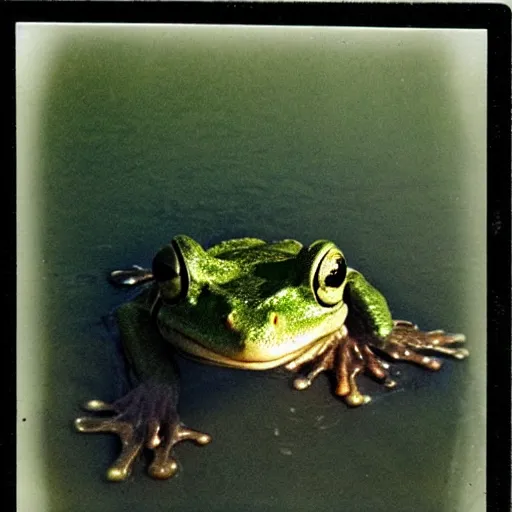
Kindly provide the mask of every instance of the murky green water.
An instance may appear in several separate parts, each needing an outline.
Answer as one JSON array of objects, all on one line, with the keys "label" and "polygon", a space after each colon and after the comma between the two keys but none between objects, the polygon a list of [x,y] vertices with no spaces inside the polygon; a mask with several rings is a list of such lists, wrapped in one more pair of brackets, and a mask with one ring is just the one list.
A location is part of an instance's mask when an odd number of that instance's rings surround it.
[{"label": "murky green water", "polygon": [[[39,139],[41,159],[30,169],[39,187],[33,219],[40,237],[39,251],[32,256],[41,284],[38,342],[45,357],[39,390],[45,408],[39,433],[44,452],[44,479],[51,511],[196,510],[225,511],[315,510],[439,512],[457,510],[461,498],[479,509],[484,484],[485,402],[485,190],[484,69],[462,70],[452,64],[449,39],[437,36],[306,29],[255,30],[168,28],[60,28],[62,37],[47,69],[47,86],[41,100]],[[83,399],[115,398],[119,388],[114,351],[101,324],[101,316],[125,299],[125,294],[106,285],[105,271],[137,263],[148,266],[155,251],[177,233],[186,233],[206,245],[227,237],[254,236],[266,239],[297,238],[306,244],[320,237],[337,241],[351,265],[362,271],[388,298],[396,318],[411,319],[424,328],[439,328],[466,333],[473,356],[465,363],[449,361],[438,375],[400,366],[402,385],[390,393],[367,381],[363,388],[375,394],[373,404],[352,411],[331,396],[326,378],[302,394],[291,389],[290,375],[206,368],[185,360],[181,412],[187,424],[213,434],[214,442],[206,447],[178,446],[181,474],[168,483],[150,481],[139,464],[130,482],[120,485],[106,484],[102,474],[119,449],[114,438],[76,434],[71,427]],[[456,86],[463,78],[475,101],[469,114]]]}]

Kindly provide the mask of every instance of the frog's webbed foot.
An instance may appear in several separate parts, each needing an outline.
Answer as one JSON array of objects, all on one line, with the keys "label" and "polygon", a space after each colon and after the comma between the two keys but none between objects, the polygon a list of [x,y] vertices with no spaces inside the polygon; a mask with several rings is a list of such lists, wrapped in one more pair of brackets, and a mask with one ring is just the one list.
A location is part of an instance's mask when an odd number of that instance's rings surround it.
[{"label": "frog's webbed foot", "polygon": [[464,348],[450,346],[465,342],[465,336],[461,334],[448,334],[441,330],[425,331],[419,330],[417,326],[409,322],[400,320],[396,320],[392,331],[386,339],[381,342],[375,344],[374,346],[396,360],[402,360],[412,362],[431,370],[439,370],[442,365],[441,361],[424,354],[422,352],[427,351],[449,356],[459,359],[464,359],[469,355],[469,351]]},{"label": "frog's webbed foot", "polygon": [[381,360],[373,350],[372,346],[385,353],[395,360],[403,360],[415,363],[432,370],[438,370],[441,366],[441,362],[431,357],[423,355],[420,351],[427,350],[449,355],[462,360],[469,354],[467,350],[446,346],[463,342],[465,338],[460,334],[447,334],[439,330],[427,332],[420,331],[417,326],[405,321],[395,321],[393,329],[385,340],[369,337],[352,336],[345,328],[334,334],[286,365],[287,370],[296,370],[309,365],[309,373],[294,379],[294,387],[299,390],[306,389],[321,372],[332,370],[336,379],[335,394],[343,398],[348,405],[357,406],[367,403],[372,399],[359,391],[356,380],[357,376],[365,372],[388,388],[393,388],[397,383],[389,377],[389,364]]},{"label": "frog's webbed foot", "polygon": [[75,426],[78,431],[87,433],[94,432],[113,433],[119,435],[122,445],[122,450],[120,455],[107,471],[107,478],[112,481],[123,481],[129,476],[136,457],[140,454],[144,447],[154,452],[154,458],[148,469],[149,475],[160,480],[172,477],[178,469],[178,464],[172,453],[173,446],[182,441],[191,440],[200,445],[208,444],[212,439],[209,435],[186,427],[180,422],[176,410],[176,401],[173,390],[169,385],[143,383],[120,399],[111,404],[98,400],[92,400],[83,405],[86,410],[93,412],[114,414],[110,417],[80,417],[75,420]]},{"label": "frog's webbed foot", "polygon": [[299,390],[308,388],[319,374],[325,371],[333,370],[336,379],[335,394],[343,398],[348,405],[357,406],[370,402],[370,397],[361,393],[358,388],[355,377],[366,371],[378,380],[384,381],[385,386],[393,387],[396,383],[389,379],[387,370],[388,365],[379,360],[366,344],[360,343],[348,334],[347,330],[343,328],[324,341],[315,352],[309,351],[286,365],[286,369],[295,370],[306,365],[310,366],[310,371],[306,375],[295,378],[294,387]]}]

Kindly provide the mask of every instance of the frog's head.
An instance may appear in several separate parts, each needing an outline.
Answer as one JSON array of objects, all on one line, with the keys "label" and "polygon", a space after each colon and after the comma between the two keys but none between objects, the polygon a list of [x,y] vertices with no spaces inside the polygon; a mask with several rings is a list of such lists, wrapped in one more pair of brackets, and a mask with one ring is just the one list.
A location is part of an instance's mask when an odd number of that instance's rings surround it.
[{"label": "frog's head", "polygon": [[158,314],[158,324],[163,335],[187,354],[213,363],[244,368],[265,369],[283,364],[295,357],[321,338],[341,328],[347,315],[347,307],[342,300],[346,282],[347,266],[342,252],[332,242],[323,240],[315,242],[307,248],[296,242],[286,241],[278,244],[252,243],[232,245],[224,251],[217,251],[211,254],[189,237],[180,235],[158,252],[153,261],[153,273],[159,287],[162,304]]}]

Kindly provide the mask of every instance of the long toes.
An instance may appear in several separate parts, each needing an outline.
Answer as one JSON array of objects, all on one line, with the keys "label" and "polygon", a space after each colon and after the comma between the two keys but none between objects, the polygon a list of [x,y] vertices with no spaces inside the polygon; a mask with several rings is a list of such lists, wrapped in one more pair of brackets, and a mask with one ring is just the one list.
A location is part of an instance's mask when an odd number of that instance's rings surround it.
[{"label": "long toes", "polygon": [[80,432],[86,433],[103,432],[112,432],[116,433],[116,427],[114,423],[109,419],[89,417],[80,417],[76,418],[74,424],[76,429]]},{"label": "long toes", "polygon": [[378,380],[383,381],[387,379],[389,375],[388,369],[385,365],[371,350],[367,345],[363,345],[362,350],[366,363],[366,369],[374,378]]},{"label": "long toes", "polygon": [[177,442],[187,440],[191,440],[200,445],[205,445],[211,442],[211,436],[205,433],[185,427],[181,425],[177,427],[176,432]]},{"label": "long toes", "polygon": [[123,448],[121,454],[111,467],[107,471],[107,479],[111,481],[121,481],[125,480],[129,477],[134,462],[137,456],[140,452],[143,446],[142,440],[137,442],[123,444]]},{"label": "long toes", "polygon": [[465,341],[465,336],[461,334],[457,334],[449,335],[445,334],[441,331],[434,331],[436,332],[425,333],[424,337],[420,337],[408,339],[406,338],[403,342],[403,347],[408,347],[412,349],[425,350],[448,355],[459,359],[463,359],[469,355],[469,351],[467,349],[459,348],[451,348],[450,345],[461,343]]},{"label": "long toes", "polygon": [[362,369],[356,367],[348,376],[339,380],[336,390],[336,394],[342,397],[347,404],[354,407],[369,403],[372,399],[367,395],[363,395],[359,390],[355,379]]},{"label": "long toes", "polygon": [[321,364],[316,365],[306,376],[302,376],[295,378],[293,384],[295,389],[300,390],[306,389],[306,388],[310,387],[316,377],[321,373],[327,369]]},{"label": "long toes", "polygon": [[396,324],[390,336],[390,340],[400,344],[405,345],[410,347],[432,349],[437,347],[465,342],[466,338],[463,334],[457,333],[445,333],[443,330],[421,331],[415,326],[407,325],[404,323]]},{"label": "long toes", "polygon": [[314,362],[314,366],[308,374],[304,376],[295,377],[293,384],[294,388],[298,390],[303,390],[310,387],[315,378],[322,372],[330,370],[333,366],[335,358],[336,347],[332,346],[329,348],[319,351],[319,358]]},{"label": "long toes", "polygon": [[132,437],[134,429],[130,423],[110,418],[80,417],[75,420],[74,424],[76,429],[80,432],[86,433],[105,432],[117,434],[123,439]]},{"label": "long toes", "polygon": [[433,370],[438,370],[441,366],[440,362],[434,359],[415,353],[415,351],[430,351],[451,356],[458,359],[463,359],[469,355],[469,351],[461,348],[452,348],[449,346],[465,342],[465,336],[459,333],[451,334],[446,333],[442,330],[434,330],[426,332],[418,330],[417,326],[413,326],[403,321],[396,321],[395,326],[392,332],[382,348],[386,352],[395,359],[400,359],[413,362],[420,365]]},{"label": "long toes", "polygon": [[356,377],[364,368],[363,356],[359,350],[355,350],[355,346],[349,345],[344,346],[340,345],[339,348],[338,358],[339,364],[336,370],[337,385],[335,391],[336,395],[341,396],[347,404],[354,407],[367,403],[371,400],[369,396],[362,394],[359,390],[356,381]]},{"label": "long toes", "polygon": [[465,342],[466,338],[463,334],[448,334],[441,330],[434,330],[426,333],[426,337],[430,345],[437,346],[443,346],[448,344],[461,343]]},{"label": "long toes", "polygon": [[205,445],[211,442],[211,436],[207,434],[184,426],[180,424],[176,425],[171,423],[164,427],[163,436],[160,440],[164,441],[154,448],[154,458],[148,469],[149,475],[157,479],[168,479],[175,475],[178,470],[178,464],[176,460],[172,455],[172,447],[182,441],[191,440],[200,445]]},{"label": "long toes", "polygon": [[469,356],[469,352],[468,350],[463,348],[459,349],[458,348],[440,347],[436,347],[434,352],[445,354],[461,360]]},{"label": "long toes", "polygon": [[434,358],[420,354],[412,350],[402,347],[395,347],[394,349],[389,351],[388,353],[393,359],[407,361],[417,364],[431,370],[436,371],[440,369],[442,365],[440,361]]},{"label": "long toes", "polygon": [[165,425],[163,431],[163,441],[159,446],[154,448],[154,458],[148,469],[149,475],[157,479],[168,479],[175,475],[178,470],[178,465],[176,460],[171,454],[173,446],[182,440],[180,437],[180,432],[181,426],[170,423]]},{"label": "long toes", "polygon": [[345,396],[349,395],[351,390],[349,377],[352,370],[348,354],[343,354],[339,359],[338,365],[336,369],[336,377],[337,385],[335,391],[336,395],[341,396]]}]

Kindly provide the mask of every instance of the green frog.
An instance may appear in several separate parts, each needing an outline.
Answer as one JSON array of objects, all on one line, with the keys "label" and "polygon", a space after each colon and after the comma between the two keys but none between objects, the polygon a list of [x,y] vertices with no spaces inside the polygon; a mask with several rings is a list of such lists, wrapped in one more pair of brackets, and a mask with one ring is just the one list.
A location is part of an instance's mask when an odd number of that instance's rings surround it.
[{"label": "green frog", "polygon": [[439,370],[441,362],[427,353],[439,353],[463,360],[469,352],[457,345],[465,340],[463,334],[447,334],[440,330],[425,332],[412,323],[393,319],[385,298],[357,271],[349,267],[341,250],[331,241],[319,240],[307,246],[290,239],[268,243],[255,237],[224,241],[206,250],[189,236],[179,235],[155,255],[151,269],[139,267],[111,272],[109,281],[118,286],[139,286],[143,288],[136,298],[116,309],[116,318],[126,356],[138,379],[138,384],[128,394],[112,403],[96,400],[88,401],[83,408],[101,415],[76,418],[75,425],[79,432],[105,432],[118,434],[122,443],[121,454],[107,471],[107,479],[120,482],[129,476],[135,460],[145,446],[155,453],[147,471],[153,478],[166,479],[177,473],[178,465],[172,449],[178,443],[187,439],[204,446],[211,441],[210,435],[187,427],[180,420],[178,414],[178,375],[174,356],[176,352],[204,363],[249,370],[264,370],[281,367],[297,373],[292,385],[298,390],[307,389],[321,372],[329,371],[334,374],[334,393],[351,407],[367,404],[371,400],[358,389],[357,378],[365,373],[390,389],[397,384],[390,377],[387,359],[409,361],[430,370]]}]

